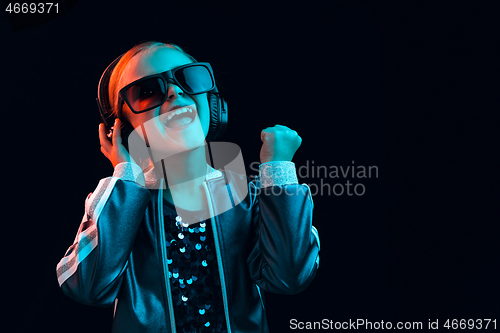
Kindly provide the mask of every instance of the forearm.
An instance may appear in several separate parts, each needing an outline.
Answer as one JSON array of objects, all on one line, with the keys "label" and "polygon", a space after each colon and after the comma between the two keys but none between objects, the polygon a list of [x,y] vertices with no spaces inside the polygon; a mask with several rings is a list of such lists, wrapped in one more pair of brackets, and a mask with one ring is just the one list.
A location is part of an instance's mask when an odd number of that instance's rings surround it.
[{"label": "forearm", "polygon": [[143,217],[145,209],[150,199],[149,191],[143,187],[127,178],[126,174],[116,170],[113,176],[102,180],[92,195],[88,197],[85,207],[85,215],[74,243],[57,266],[58,281],[65,294],[83,303],[104,306],[109,305],[113,301],[121,282],[120,278],[127,265],[128,257],[132,249],[136,234]]},{"label": "forearm", "polygon": [[262,262],[260,264],[260,279],[262,284],[266,284],[267,288],[279,292],[293,293],[304,289],[313,277],[319,261],[319,238],[316,230],[312,225],[312,216],[313,204],[309,186],[298,184],[294,163],[290,162],[263,163],[259,169],[260,187],[258,193],[259,242],[258,246]]}]

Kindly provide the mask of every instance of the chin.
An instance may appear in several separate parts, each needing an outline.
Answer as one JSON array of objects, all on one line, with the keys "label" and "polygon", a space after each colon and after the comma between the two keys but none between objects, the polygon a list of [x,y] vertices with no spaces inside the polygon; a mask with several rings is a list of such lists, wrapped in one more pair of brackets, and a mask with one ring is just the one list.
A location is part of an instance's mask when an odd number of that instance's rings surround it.
[{"label": "chin", "polygon": [[178,131],[168,133],[168,136],[156,139],[154,143],[150,142],[150,147],[155,161],[158,161],[162,159],[193,150],[205,145],[205,137],[204,132],[198,121],[198,124],[194,124],[188,128]]}]

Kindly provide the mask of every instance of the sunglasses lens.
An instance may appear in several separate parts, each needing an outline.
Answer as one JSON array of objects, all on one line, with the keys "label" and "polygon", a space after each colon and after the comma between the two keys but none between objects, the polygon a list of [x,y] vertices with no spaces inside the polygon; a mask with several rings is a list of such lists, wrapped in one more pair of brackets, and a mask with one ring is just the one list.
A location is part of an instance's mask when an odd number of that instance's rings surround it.
[{"label": "sunglasses lens", "polygon": [[126,95],[134,111],[138,112],[161,105],[164,102],[166,93],[165,85],[162,79],[158,78],[152,78],[140,82],[127,89]]},{"label": "sunglasses lens", "polygon": [[212,76],[210,72],[207,67],[200,65],[193,65],[195,66],[186,67],[182,69],[175,72],[175,77],[186,93],[191,94],[197,94],[201,93],[206,92],[213,89],[213,81]]}]

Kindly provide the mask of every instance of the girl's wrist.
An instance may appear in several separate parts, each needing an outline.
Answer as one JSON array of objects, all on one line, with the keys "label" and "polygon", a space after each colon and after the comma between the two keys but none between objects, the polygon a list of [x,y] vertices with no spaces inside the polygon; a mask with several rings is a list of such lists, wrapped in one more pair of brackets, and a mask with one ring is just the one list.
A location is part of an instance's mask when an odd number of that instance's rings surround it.
[{"label": "girl's wrist", "polygon": [[298,184],[298,180],[297,178],[295,164],[290,161],[268,161],[270,162],[261,163],[259,166],[259,176],[261,187],[262,188],[273,186],[280,186],[285,185]]}]

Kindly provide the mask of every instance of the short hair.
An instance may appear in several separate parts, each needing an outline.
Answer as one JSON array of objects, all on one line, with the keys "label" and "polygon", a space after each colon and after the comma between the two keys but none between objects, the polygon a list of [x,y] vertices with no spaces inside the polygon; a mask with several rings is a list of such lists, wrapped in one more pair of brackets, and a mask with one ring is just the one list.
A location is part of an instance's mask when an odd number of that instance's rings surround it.
[{"label": "short hair", "polygon": [[153,49],[161,46],[176,49],[188,57],[191,61],[196,62],[194,58],[184,50],[176,44],[150,40],[151,41],[146,41],[136,45],[126,52],[120,59],[114,68],[109,79],[108,90],[109,104],[111,107],[111,113],[114,117],[118,117],[118,95],[119,91],[118,86],[124,71],[131,59],[135,56],[141,53],[147,52]]}]

